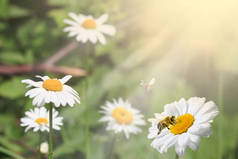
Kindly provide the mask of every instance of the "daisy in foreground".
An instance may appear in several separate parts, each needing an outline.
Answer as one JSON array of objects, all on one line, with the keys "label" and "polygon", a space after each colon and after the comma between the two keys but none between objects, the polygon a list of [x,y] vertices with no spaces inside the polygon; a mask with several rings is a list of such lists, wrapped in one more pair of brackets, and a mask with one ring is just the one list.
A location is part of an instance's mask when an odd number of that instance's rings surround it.
[{"label": "daisy in foreground", "polygon": [[57,107],[61,106],[59,105],[66,106],[66,104],[68,104],[72,107],[74,106],[75,102],[80,103],[80,99],[77,92],[72,88],[69,86],[65,84],[65,83],[73,76],[69,75],[66,76],[61,79],[52,79],[47,76],[41,76],[37,75],[36,77],[41,79],[43,81],[38,81],[36,82],[29,79],[22,80],[22,83],[28,84],[27,88],[31,87],[35,87],[26,92],[25,96],[29,96],[30,98],[34,98],[32,104],[34,105],[41,106],[45,104],[45,103],[49,103],[52,102]]},{"label": "daisy in foreground", "polygon": [[114,26],[106,24],[103,24],[107,21],[108,17],[108,14],[104,14],[98,18],[97,19],[92,17],[91,15],[85,16],[87,15],[80,14],[78,15],[74,13],[69,13],[69,16],[73,19],[71,20],[65,19],[64,21],[65,23],[71,25],[65,28],[64,27],[64,32],[69,32],[69,36],[71,37],[76,36],[76,40],[84,43],[88,41],[88,40],[93,43],[95,44],[97,41],[97,39],[100,43],[105,44],[106,42],[106,40],[103,34],[106,34],[111,36],[115,35],[116,30]]},{"label": "daisy in foreground", "polygon": [[[26,117],[21,118],[21,125],[22,127],[26,127],[25,132],[32,128],[34,132],[39,131],[39,130],[43,132],[44,131],[48,131],[49,133],[49,113],[46,109],[45,107],[38,107],[40,108],[36,108],[33,110],[28,111],[25,113]],[[56,117],[58,116],[58,112],[57,111],[53,109],[53,129],[58,130],[60,130],[60,126],[64,124],[62,123],[63,117]]]},{"label": "daisy in foreground", "polygon": [[215,103],[211,101],[205,103],[205,98],[192,97],[188,100],[181,99],[180,101],[165,105],[164,110],[161,114],[155,114],[155,118],[149,119],[152,125],[149,129],[149,133],[148,138],[153,140],[151,146],[161,153],[167,152],[168,148],[175,146],[175,150],[178,155],[183,155],[185,151],[187,146],[191,148],[194,152],[197,149],[200,142],[200,138],[203,136],[208,138],[211,132],[210,128],[214,118],[218,115],[219,111]]},{"label": "daisy in foreground", "polygon": [[141,129],[136,126],[144,125],[146,124],[144,120],[143,119],[143,115],[136,109],[132,108],[130,103],[128,101],[124,101],[120,98],[117,100],[113,99],[113,103],[107,101],[105,106],[101,106],[102,110],[103,111],[99,111],[105,115],[98,121],[103,122],[108,122],[108,124],[106,130],[114,130],[115,133],[124,132],[127,139],[130,137],[130,133],[136,134],[139,132],[141,132]]}]

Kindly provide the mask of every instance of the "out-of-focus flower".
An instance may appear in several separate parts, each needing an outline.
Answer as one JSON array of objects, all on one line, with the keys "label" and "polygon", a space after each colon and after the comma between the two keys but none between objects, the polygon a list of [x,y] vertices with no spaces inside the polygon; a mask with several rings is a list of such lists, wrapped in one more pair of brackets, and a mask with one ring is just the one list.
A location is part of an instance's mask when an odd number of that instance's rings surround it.
[{"label": "out-of-focus flower", "polygon": [[[36,108],[33,110],[28,111],[25,113],[26,117],[21,118],[21,125],[22,127],[26,127],[25,132],[26,132],[30,129],[31,129],[32,127],[34,132],[39,131],[39,130],[43,132],[44,131],[48,131],[49,133],[49,113],[45,107],[38,107],[40,108]],[[59,112],[53,109],[53,129],[58,130],[60,130],[60,126],[64,124],[62,123],[63,117],[57,117]]]},{"label": "out-of-focus flower", "polygon": [[48,142],[43,142],[42,144],[41,142],[40,148],[40,152],[43,154],[48,154],[49,150],[48,152],[49,148]]},{"label": "out-of-focus flower", "polygon": [[104,14],[98,18],[97,19],[92,17],[91,15],[87,16],[82,14],[77,15],[77,14],[71,12],[69,15],[72,19],[72,20],[65,19],[64,21],[65,23],[71,25],[69,26],[64,28],[64,32],[69,32],[68,36],[69,35],[71,37],[76,36],[76,40],[84,43],[88,41],[88,40],[93,43],[95,44],[97,41],[97,39],[100,43],[105,44],[106,42],[106,40],[103,34],[106,34],[111,36],[115,35],[116,30],[114,26],[106,24],[103,24],[107,21],[108,17],[108,14]]},{"label": "out-of-focus flower", "polygon": [[153,78],[148,82],[143,81],[145,80],[141,80],[140,86],[144,88],[147,92],[151,91],[153,85],[155,84],[156,80],[157,79]]},{"label": "out-of-focus flower", "polygon": [[[152,125],[149,129],[149,133],[148,138],[153,140],[151,146],[161,153],[167,152],[167,149],[175,145],[175,150],[178,155],[183,155],[185,151],[187,146],[191,148],[191,149],[195,151],[197,149],[200,142],[200,138],[203,136],[208,138],[211,132],[210,128],[214,118],[218,115],[219,111],[215,103],[211,101],[205,103],[205,98],[193,97],[186,101],[182,98],[180,101],[165,105],[164,110],[161,114],[155,114],[155,118],[149,119]],[[164,118],[169,116],[175,116],[176,121],[174,125],[168,125],[170,129],[165,128],[158,134],[159,130],[158,129],[158,125]]]},{"label": "out-of-focus flower", "polygon": [[105,106],[101,106],[102,110],[103,111],[99,111],[105,115],[98,121],[103,122],[108,122],[108,124],[106,130],[114,130],[115,133],[124,132],[127,139],[130,137],[130,133],[136,134],[139,132],[141,132],[141,130],[138,126],[147,124],[146,123],[143,119],[143,115],[136,109],[132,108],[130,103],[128,101],[124,101],[120,98],[117,100],[113,99],[113,103],[107,101]]},{"label": "out-of-focus flower", "polygon": [[69,75],[66,76],[61,79],[52,79],[47,76],[41,76],[37,75],[36,77],[40,78],[43,80],[36,82],[29,79],[22,80],[22,83],[28,84],[27,88],[31,87],[35,87],[26,92],[25,96],[29,96],[30,98],[34,98],[32,104],[34,105],[41,106],[45,104],[45,103],[49,103],[52,102],[57,107],[61,106],[59,105],[66,106],[66,104],[68,104],[72,107],[74,106],[75,102],[80,103],[80,99],[77,92],[72,88],[69,86],[65,84],[65,83],[73,76]]}]

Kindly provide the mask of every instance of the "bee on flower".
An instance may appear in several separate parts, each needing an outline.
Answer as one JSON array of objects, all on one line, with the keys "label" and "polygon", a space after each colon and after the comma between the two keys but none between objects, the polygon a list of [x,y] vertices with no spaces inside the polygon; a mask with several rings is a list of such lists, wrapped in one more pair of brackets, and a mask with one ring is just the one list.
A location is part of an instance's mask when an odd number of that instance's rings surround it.
[{"label": "bee on flower", "polygon": [[143,116],[140,112],[140,111],[136,109],[131,107],[131,105],[128,101],[124,101],[122,100],[124,99],[120,98],[117,100],[114,99],[112,103],[108,101],[106,103],[104,106],[101,106],[102,110],[100,112],[105,115],[98,121],[103,122],[107,122],[107,126],[106,130],[111,131],[109,130],[113,130],[116,133],[124,132],[125,135],[127,139],[129,138],[131,133],[136,134],[139,132],[141,132],[141,129],[137,126],[141,126],[146,124],[143,118]]},{"label": "bee on flower", "polygon": [[79,105],[80,103],[80,99],[78,94],[74,89],[69,86],[65,84],[72,76],[68,75],[62,78],[63,79],[59,79],[53,78],[55,79],[50,78],[47,76],[41,76],[37,75],[36,77],[41,79],[43,81],[36,81],[38,82],[28,79],[22,80],[22,83],[27,84],[28,84],[27,88],[33,87],[33,88],[27,91],[25,95],[26,96],[30,96],[28,97],[33,98],[32,104],[34,105],[41,106],[45,104],[45,103],[49,103],[52,102],[57,107],[61,106],[59,105],[66,106],[68,103],[72,108],[74,105],[76,101]]},{"label": "bee on flower", "polygon": [[64,22],[71,26],[68,26],[64,28],[64,32],[69,32],[69,37],[71,37],[75,36],[77,41],[85,43],[88,41],[89,41],[94,44],[98,41],[102,44],[106,44],[106,40],[104,36],[104,34],[111,35],[109,36],[114,36],[116,32],[116,30],[114,26],[106,24],[103,24],[107,21],[108,17],[108,14],[104,14],[98,18],[95,18],[90,15],[87,16],[82,14],[77,15],[77,14],[71,12],[69,15],[72,19],[72,20],[65,19]]},{"label": "bee on flower", "polygon": [[[49,111],[44,107],[40,107],[38,108],[32,109],[29,111],[25,112],[25,115],[27,115],[19,120],[21,120],[21,124],[19,124],[23,127],[26,127],[25,130],[26,133],[29,129],[33,129],[34,132],[41,131],[48,131],[49,133]],[[60,126],[64,125],[63,124],[62,122],[63,118],[58,116],[58,111],[57,111],[53,109],[53,129],[58,130],[60,130]]]},{"label": "bee on flower", "polygon": [[218,108],[215,103],[211,101],[207,102],[205,98],[193,97],[188,100],[182,99],[177,102],[174,102],[170,104],[165,105],[164,110],[161,114],[156,113],[154,118],[149,119],[152,125],[149,129],[149,133],[148,138],[153,140],[151,146],[161,153],[167,152],[168,148],[174,146],[175,150],[178,155],[183,155],[188,145],[191,149],[195,151],[198,147],[200,142],[201,137],[209,137],[211,130],[211,124],[213,120],[219,113]]}]

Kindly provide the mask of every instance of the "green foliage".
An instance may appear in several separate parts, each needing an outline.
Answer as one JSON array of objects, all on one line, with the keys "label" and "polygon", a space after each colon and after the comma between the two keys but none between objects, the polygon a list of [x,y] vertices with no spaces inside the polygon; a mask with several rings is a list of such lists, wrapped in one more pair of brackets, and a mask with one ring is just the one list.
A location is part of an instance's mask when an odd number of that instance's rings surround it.
[{"label": "green foliage", "polygon": [[22,78],[16,77],[12,78],[11,80],[1,83],[0,88],[0,95],[7,98],[11,99],[15,99],[23,96],[24,92],[25,92],[25,88],[24,87],[21,83]]}]

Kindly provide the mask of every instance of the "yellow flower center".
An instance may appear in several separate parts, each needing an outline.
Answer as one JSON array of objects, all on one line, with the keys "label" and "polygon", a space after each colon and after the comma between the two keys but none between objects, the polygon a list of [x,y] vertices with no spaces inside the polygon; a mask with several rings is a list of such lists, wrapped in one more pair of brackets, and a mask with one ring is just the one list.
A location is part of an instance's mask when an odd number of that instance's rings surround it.
[{"label": "yellow flower center", "polygon": [[49,121],[45,118],[38,118],[34,121],[39,125],[44,124],[45,126],[48,122]]},{"label": "yellow flower center", "polygon": [[92,19],[86,19],[82,24],[82,26],[86,29],[96,29],[96,22]]},{"label": "yellow flower center", "polygon": [[190,127],[193,125],[194,119],[193,115],[189,114],[185,114],[185,115],[178,116],[176,119],[176,123],[173,127],[173,125],[170,126],[170,132],[176,135],[179,134],[183,134],[181,133],[187,132],[187,131],[189,128]]},{"label": "yellow flower center", "polygon": [[63,85],[62,84],[59,80],[55,79],[47,79],[47,81],[46,79],[42,85],[43,87],[44,88],[49,91],[61,91],[63,89]]},{"label": "yellow flower center", "polygon": [[130,124],[132,122],[133,118],[133,114],[129,111],[126,109],[122,107],[118,107],[114,109],[112,113],[112,117],[116,120],[117,123],[122,124]]}]

